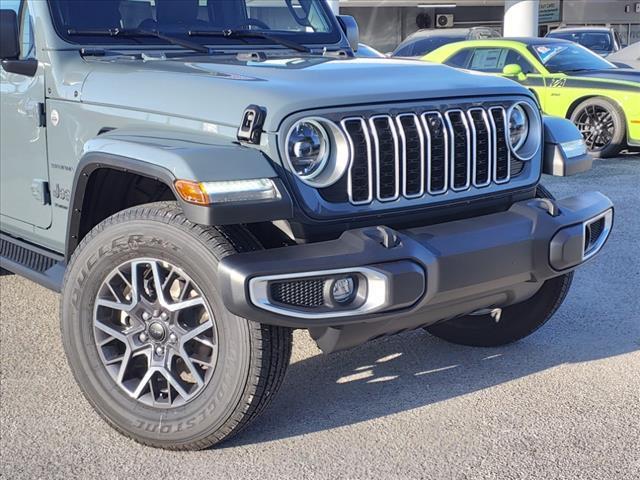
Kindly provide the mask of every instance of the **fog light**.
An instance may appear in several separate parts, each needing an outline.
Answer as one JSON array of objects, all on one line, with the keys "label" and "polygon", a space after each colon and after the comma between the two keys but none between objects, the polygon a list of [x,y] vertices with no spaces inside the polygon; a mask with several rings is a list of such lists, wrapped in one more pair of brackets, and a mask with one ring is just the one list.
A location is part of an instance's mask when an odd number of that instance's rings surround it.
[{"label": "fog light", "polygon": [[344,278],[340,278],[334,281],[331,290],[332,300],[340,304],[344,304],[352,300],[354,296],[356,288],[356,283],[353,277],[348,277]]}]

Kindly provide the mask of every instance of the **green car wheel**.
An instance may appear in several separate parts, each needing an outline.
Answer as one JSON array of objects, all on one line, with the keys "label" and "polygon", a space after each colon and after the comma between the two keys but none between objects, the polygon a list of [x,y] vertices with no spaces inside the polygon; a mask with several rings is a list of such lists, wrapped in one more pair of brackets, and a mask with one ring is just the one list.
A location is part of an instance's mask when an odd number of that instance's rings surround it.
[{"label": "green car wheel", "polygon": [[626,135],[624,114],[618,106],[602,97],[595,97],[587,100],[578,105],[570,116],[571,121],[576,125],[583,135],[588,149],[594,156],[605,158],[616,156],[625,145],[625,139]]}]

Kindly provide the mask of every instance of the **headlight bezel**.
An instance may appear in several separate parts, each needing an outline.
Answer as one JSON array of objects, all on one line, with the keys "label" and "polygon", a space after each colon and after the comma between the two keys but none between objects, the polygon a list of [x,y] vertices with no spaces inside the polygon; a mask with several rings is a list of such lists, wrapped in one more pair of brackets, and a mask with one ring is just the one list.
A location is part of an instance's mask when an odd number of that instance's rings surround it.
[{"label": "headlight bezel", "polygon": [[[312,116],[308,117],[303,117],[295,121],[288,129],[283,148],[286,165],[290,172],[299,180],[305,184],[318,189],[329,187],[339,181],[345,174],[350,162],[349,146],[346,136],[336,123],[324,117]],[[319,129],[324,135],[328,146],[326,156],[322,161],[320,166],[310,175],[301,175],[295,168],[290,155],[290,145],[292,134],[298,126],[305,123],[308,123]]]},{"label": "headlight bezel", "polygon": [[[534,158],[540,150],[542,145],[542,122],[540,113],[533,105],[525,101],[517,101],[508,108],[505,120],[507,141],[511,153],[519,160],[524,161],[528,161]],[[525,136],[514,146],[511,141],[511,117],[515,109],[520,109],[524,114],[527,127]]]}]

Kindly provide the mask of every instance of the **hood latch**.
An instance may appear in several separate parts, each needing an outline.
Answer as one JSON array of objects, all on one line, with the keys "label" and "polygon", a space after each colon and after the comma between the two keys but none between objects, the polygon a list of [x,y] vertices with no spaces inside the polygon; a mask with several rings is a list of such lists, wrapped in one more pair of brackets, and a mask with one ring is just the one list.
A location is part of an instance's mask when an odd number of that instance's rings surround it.
[{"label": "hood latch", "polygon": [[254,144],[260,144],[260,139],[266,115],[266,109],[256,105],[249,105],[245,110],[243,114],[242,121],[237,133],[237,139],[242,142]]}]

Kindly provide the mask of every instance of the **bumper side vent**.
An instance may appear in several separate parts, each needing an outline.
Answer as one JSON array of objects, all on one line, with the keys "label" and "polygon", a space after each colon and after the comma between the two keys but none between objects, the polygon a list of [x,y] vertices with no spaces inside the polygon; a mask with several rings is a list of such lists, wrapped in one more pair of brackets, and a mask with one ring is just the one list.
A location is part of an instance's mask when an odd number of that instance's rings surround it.
[{"label": "bumper side vent", "polygon": [[586,224],[585,229],[584,242],[584,246],[585,256],[588,256],[596,247],[600,241],[603,233],[605,229],[605,218],[603,217],[590,223]]}]

